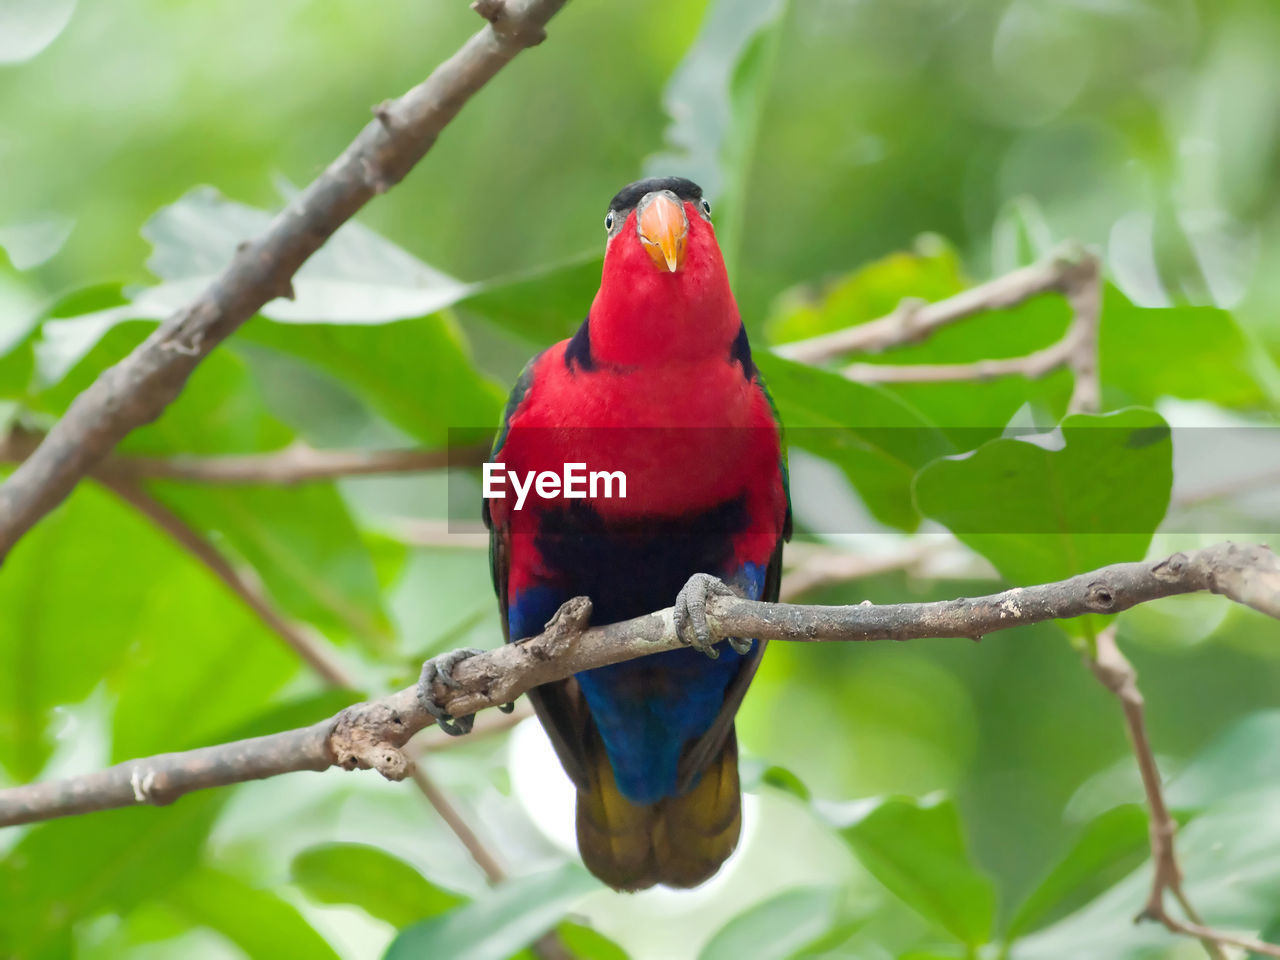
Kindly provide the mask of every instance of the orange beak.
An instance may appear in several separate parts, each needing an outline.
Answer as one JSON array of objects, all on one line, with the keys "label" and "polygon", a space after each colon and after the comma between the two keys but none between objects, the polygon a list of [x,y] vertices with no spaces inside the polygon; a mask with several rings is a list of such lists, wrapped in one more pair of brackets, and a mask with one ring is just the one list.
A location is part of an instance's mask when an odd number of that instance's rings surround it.
[{"label": "orange beak", "polygon": [[646,194],[637,207],[638,232],[643,245],[656,265],[674,273],[680,269],[684,260],[688,230],[688,222],[682,205],[664,192]]}]

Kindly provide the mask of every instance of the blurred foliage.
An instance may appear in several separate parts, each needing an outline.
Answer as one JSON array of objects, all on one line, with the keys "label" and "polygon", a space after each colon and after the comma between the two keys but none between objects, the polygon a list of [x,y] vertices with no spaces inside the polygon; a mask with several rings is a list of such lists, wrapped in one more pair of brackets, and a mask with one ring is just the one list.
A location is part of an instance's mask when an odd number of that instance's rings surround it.
[{"label": "blurred foliage", "polygon": [[[300,441],[327,447],[442,446],[452,428],[492,428],[508,384],[530,353],[575,329],[598,284],[602,209],[616,188],[645,172],[685,172],[706,184],[744,316],[790,435],[795,510],[802,536],[872,556],[918,540],[960,557],[812,591],[813,603],[888,602],[969,596],[1275,527],[1276,503],[1246,482],[1280,463],[1267,439],[1280,397],[1280,70],[1280,8],[1267,0],[713,0],[568,5],[543,45],[519,58],[465,108],[416,172],[339,233],[295,278],[295,300],[274,300],[202,366],[165,416],[125,438],[122,452],[152,455],[270,452]],[[553,928],[576,956],[605,960],[1067,958],[1134,960],[1195,955],[1197,947],[1131,921],[1148,884],[1145,808],[1117,709],[1067,640],[1095,623],[1023,628],[971,643],[773,645],[740,715],[747,821],[741,853],[703,889],[622,896],[601,889],[575,864],[570,791],[536,728],[460,744],[425,761],[513,877],[490,890],[449,831],[409,789],[333,770],[194,795],[169,808],[117,811],[0,832],[0,958],[527,957],[530,941]],[[0,411],[0,424],[45,429],[88,383],[186,299],[368,120],[368,107],[412,85],[478,26],[465,3],[247,2],[0,0]],[[0,785],[317,721],[353,699],[409,681],[421,656],[500,637],[482,550],[409,543],[405,524],[449,515],[444,477],[353,478],[284,489],[150,482],[147,491],[249,574],[282,614],[333,643],[360,691],[328,691],[218,579],[127,505],[88,481],[20,543],[0,575]],[[1212,597],[1185,597],[1119,615],[1119,641],[1139,668],[1193,901],[1216,925],[1280,932],[1280,807],[1275,786],[1280,660],[1273,623]],[[910,297],[936,299],[1048,254],[1073,240],[1104,254],[1100,416],[1067,416],[1071,375],[870,387],[767,353],[768,346],[871,320]],[[1047,295],[859,362],[940,363],[1018,356],[1056,341],[1071,318],[1063,300]]]}]

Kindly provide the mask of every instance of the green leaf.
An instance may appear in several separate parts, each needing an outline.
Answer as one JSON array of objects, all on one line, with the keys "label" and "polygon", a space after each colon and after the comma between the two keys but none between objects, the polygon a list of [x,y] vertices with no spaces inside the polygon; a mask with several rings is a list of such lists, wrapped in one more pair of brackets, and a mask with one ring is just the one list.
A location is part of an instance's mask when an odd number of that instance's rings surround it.
[{"label": "green leaf", "polygon": [[699,960],[735,960],[749,956],[754,960],[786,960],[828,933],[837,924],[843,893],[839,887],[818,886],[793,889],[766,900],[737,915],[716,933],[699,954]]},{"label": "green leaf", "polygon": [[292,879],[311,899],[324,904],[352,904],[399,929],[421,920],[439,915],[460,905],[464,899],[431,883],[409,864],[376,847],[353,843],[333,843],[311,847],[299,853],[292,862]]},{"label": "green leaf", "polygon": [[188,873],[164,898],[194,923],[217,931],[237,946],[252,960],[276,960],[285,957],[295,960],[337,960],[338,955],[326,940],[309,925],[295,907],[271,892],[257,888],[230,874],[206,866]]},{"label": "green leaf", "polygon": [[1060,425],[1061,443],[1053,436],[995,440],[962,457],[934,461],[919,472],[915,485],[916,502],[923,514],[944,524],[962,541],[989,559],[1008,581],[1023,585],[1057,580],[1110,563],[1141,559],[1168,507],[1172,480],[1172,448],[1168,425],[1154,410],[1130,409],[1103,416],[1073,415]]},{"label": "green leaf", "polygon": [[959,816],[952,800],[937,796],[923,799],[893,798],[861,804],[853,821],[842,826],[841,833],[866,869],[904,903],[966,944],[977,946],[990,938],[995,908],[993,883],[972,864],[967,855]]},{"label": "green leaf", "polygon": [[1207,400],[1229,407],[1257,407],[1269,400],[1254,372],[1259,364],[1270,364],[1260,350],[1248,342],[1229,312],[1211,307],[1182,306],[1167,308],[1138,308],[1110,284],[1105,291],[1099,342],[1100,369],[1107,405],[1152,405],[1163,396]]},{"label": "green leaf", "polygon": [[1090,822],[1065,855],[1020,905],[1010,922],[1005,937],[1011,941],[1043,923],[1049,915],[1070,902],[1079,902],[1095,895],[1116,879],[1117,869],[1131,869],[1149,855],[1148,816],[1144,806],[1128,804],[1108,810]]},{"label": "green leaf", "polygon": [[628,960],[628,954],[615,943],[592,928],[566,921],[557,928],[557,935],[571,956],[583,960]]},{"label": "green leaf", "polygon": [[787,432],[787,444],[805,450],[839,465],[878,521],[902,529],[913,530],[920,519],[910,499],[910,485],[917,469],[934,458],[953,452],[955,448],[938,429],[907,405],[882,390],[848,381],[836,374],[763,353],[757,359]]},{"label": "green leaf", "polygon": [[571,864],[552,872],[506,881],[474,901],[405,929],[392,943],[384,956],[384,960],[418,960],[425,956],[449,957],[453,960],[504,960],[555,926],[575,902],[588,892],[599,888],[599,883],[577,864]]},{"label": "green leaf", "polygon": [[77,923],[107,910],[125,915],[136,906],[173,888],[196,865],[203,842],[228,795],[227,791],[194,793],[170,808],[130,808],[64,819],[36,826],[19,841],[0,864],[0,941],[16,956],[24,958],[67,956],[55,947]]}]

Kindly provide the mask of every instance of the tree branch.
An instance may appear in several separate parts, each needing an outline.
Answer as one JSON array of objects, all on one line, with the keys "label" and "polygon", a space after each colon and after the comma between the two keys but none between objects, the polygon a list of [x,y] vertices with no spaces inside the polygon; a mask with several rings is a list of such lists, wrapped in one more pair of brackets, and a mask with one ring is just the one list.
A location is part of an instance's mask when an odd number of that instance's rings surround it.
[{"label": "tree branch", "polygon": [[33,454],[0,487],[0,556],[2,560],[26,531],[67,496],[74,487],[131,429],[155,419],[178,394],[199,362],[272,298],[291,295],[291,278],[305,260],[368,201],[401,180],[433,144],[442,129],[489,79],[525,48],[542,41],[545,26],[566,0],[483,0],[480,11],[489,22],[425,80],[398,99],[375,107],[375,117],[333,163],[276,217],[263,235],[242,245],[235,257],[196,299],[170,317],[127,357],[101,374],[74,402]]},{"label": "tree branch", "polygon": [[[1024,267],[940,301],[929,303],[914,298],[903,301],[894,312],[882,318],[814,337],[780,345],[773,349],[780,355],[803,363],[820,363],[853,352],[878,352],[924,340],[939,329],[983,312],[1006,309],[1046,293],[1068,294],[1074,289],[1081,289],[1088,276],[1098,273],[1097,259],[1091,254],[1073,248],[1040,263]],[[1088,303],[1072,304],[1077,316]]]},{"label": "tree branch", "polygon": [[[296,443],[283,449],[260,453],[229,455],[200,455],[178,454],[163,456],[112,453],[107,455],[92,471],[95,475],[132,480],[157,479],[212,485],[294,485],[356,476],[422,472],[453,467],[479,467],[489,455],[488,446],[473,446],[431,450],[415,449],[315,449],[304,443]],[[15,425],[0,440],[0,462],[22,462],[34,453],[43,439],[43,434]]]},{"label": "tree branch", "polygon": [[[923,603],[826,607],[780,604],[721,597],[708,600],[708,619],[713,635],[807,642],[976,637],[1012,627],[1093,613],[1115,613],[1162,597],[1208,590],[1280,619],[1280,563],[1267,547],[1223,543],[1159,560],[1116,564],[1054,583],[1012,589],[985,597]],[[411,765],[401,750],[412,735],[434,722],[419,703],[415,686],[376,701],[356,705],[309,727],[233,743],[134,760],[88,775],[0,790],[0,826],[146,803],[165,804],[191,791],[303,770],[374,768],[390,779],[404,779]],[[433,694],[448,712],[458,717],[512,701],[533,687],[589,669],[679,647],[670,608],[621,623],[582,630],[575,626],[589,610],[589,600],[570,600],[540,636],[500,647],[461,662],[453,672],[457,689],[437,683]]]},{"label": "tree branch", "polygon": [[[1164,896],[1166,890],[1174,894],[1189,919],[1200,926],[1203,922],[1183,889],[1183,875],[1177,860],[1174,842],[1177,825],[1169,811],[1163,795],[1162,781],[1146,728],[1144,700],[1138,688],[1136,671],[1115,643],[1115,624],[1101,631],[1095,641],[1095,652],[1087,663],[1099,682],[1119,700],[1131,744],[1138,766],[1149,812],[1149,834],[1154,868],[1152,886],[1146,903],[1136,920],[1159,920],[1167,926],[1170,918],[1165,909]],[[1200,938],[1211,960],[1226,960],[1219,936]]]},{"label": "tree branch", "polygon": [[1075,340],[1070,329],[1065,337],[1047,347],[1024,356],[984,360],[968,363],[940,364],[892,364],[854,363],[843,368],[842,373],[846,379],[868,384],[983,381],[1009,376],[1021,376],[1031,379],[1037,379],[1069,364],[1075,352]]}]

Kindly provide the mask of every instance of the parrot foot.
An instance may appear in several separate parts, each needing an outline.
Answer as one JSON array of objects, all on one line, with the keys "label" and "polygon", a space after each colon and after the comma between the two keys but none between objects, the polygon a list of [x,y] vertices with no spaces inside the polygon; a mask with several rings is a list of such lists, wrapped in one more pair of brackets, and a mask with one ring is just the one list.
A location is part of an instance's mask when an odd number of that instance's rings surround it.
[{"label": "parrot foot", "polygon": [[[674,620],[676,632],[680,640],[711,659],[717,659],[719,654],[712,636],[706,614],[706,601],[713,596],[736,596],[737,594],[720,579],[705,573],[693,574],[679,592],[674,605]],[[751,640],[743,641],[737,638],[726,638],[736,652],[743,653],[743,648],[739,645],[746,643],[746,649],[750,649]]]},{"label": "parrot foot", "polygon": [[437,679],[447,688],[456,689],[459,685],[451,672],[460,662],[485,651],[478,648],[461,648],[437,656],[424,662],[417,687],[417,698],[422,707],[435,719],[442,730],[450,736],[461,736],[471,732],[474,722],[474,714],[455,718],[446,711],[435,698],[432,687]]}]

